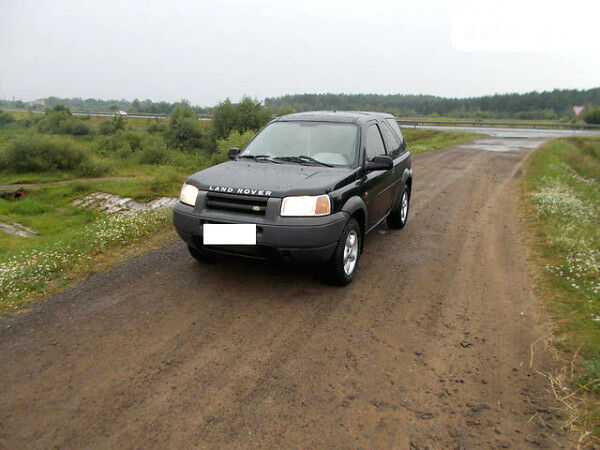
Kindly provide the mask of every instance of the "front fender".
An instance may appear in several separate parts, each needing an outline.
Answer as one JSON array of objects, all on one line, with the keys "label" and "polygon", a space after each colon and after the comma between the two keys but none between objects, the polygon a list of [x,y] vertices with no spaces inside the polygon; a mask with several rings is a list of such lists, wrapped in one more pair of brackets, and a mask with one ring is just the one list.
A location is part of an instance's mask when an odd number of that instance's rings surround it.
[{"label": "front fender", "polygon": [[357,196],[352,196],[354,197],[349,198],[343,206],[341,210],[351,215],[357,211],[357,210],[361,210],[365,216],[365,221],[367,218],[367,210],[366,205],[364,201],[361,197]]},{"label": "front fender", "polygon": [[342,211],[346,212],[350,215],[354,215],[358,211],[360,211],[363,218],[363,223],[360,224],[362,232],[361,247],[361,253],[364,247],[364,242],[366,234],[366,228],[368,221],[368,215],[366,205],[364,201],[361,197],[357,196],[353,196],[347,200],[343,207],[342,206]]}]

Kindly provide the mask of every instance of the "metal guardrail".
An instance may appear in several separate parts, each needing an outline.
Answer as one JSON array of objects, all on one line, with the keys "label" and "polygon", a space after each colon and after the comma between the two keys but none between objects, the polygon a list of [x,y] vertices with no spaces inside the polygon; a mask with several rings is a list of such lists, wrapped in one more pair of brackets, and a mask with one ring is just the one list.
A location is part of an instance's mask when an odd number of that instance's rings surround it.
[{"label": "metal guardrail", "polygon": [[[170,115],[164,114],[144,113],[132,112],[122,116],[124,117],[139,118],[145,118],[168,119]],[[96,112],[76,111],[72,111],[72,115],[83,116],[112,117],[119,114],[116,112]],[[37,114],[44,114],[46,111],[38,110],[0,108],[2,110],[12,112],[29,112]],[[204,114],[199,114],[198,117],[201,120],[212,120],[212,116]]]},{"label": "metal guardrail", "polygon": [[398,124],[405,126],[437,126],[460,127],[515,128],[544,129],[596,130],[600,130],[600,125],[590,124],[553,123],[545,123],[541,122],[537,123],[525,122],[489,122],[467,121],[452,121],[430,120],[409,120],[397,119]]}]

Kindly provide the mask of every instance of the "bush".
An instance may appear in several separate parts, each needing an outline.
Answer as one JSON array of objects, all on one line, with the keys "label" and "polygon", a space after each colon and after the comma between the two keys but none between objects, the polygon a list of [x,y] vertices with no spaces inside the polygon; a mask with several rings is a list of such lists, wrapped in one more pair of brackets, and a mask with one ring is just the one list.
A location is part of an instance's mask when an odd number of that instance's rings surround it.
[{"label": "bush", "polygon": [[95,146],[98,153],[104,155],[117,154],[121,157],[127,157],[142,149],[142,141],[145,135],[131,131],[119,131],[114,134],[107,136],[103,136],[96,139]]},{"label": "bush", "polygon": [[254,100],[245,96],[239,104],[232,104],[228,98],[215,107],[213,111],[213,124],[215,135],[217,139],[226,139],[234,129],[241,133],[251,130],[257,131],[271,119],[271,111],[267,108],[263,108],[258,100]]},{"label": "bush", "polygon": [[32,113],[30,112],[26,118],[20,120],[19,123],[26,127],[34,126],[38,124],[43,118],[43,116],[39,114]]},{"label": "bush", "polygon": [[103,119],[99,124],[97,129],[97,133],[101,135],[109,135],[114,134],[114,130],[113,128],[112,121],[109,119]]},{"label": "bush", "polygon": [[171,157],[170,153],[162,139],[154,136],[147,136],[142,143],[142,149],[137,154],[137,161],[141,164],[169,164],[171,161]]},{"label": "bush", "polygon": [[221,139],[217,141],[217,151],[213,157],[213,163],[216,164],[224,162],[228,160],[228,153],[229,149],[234,147],[242,149],[248,144],[253,137],[255,133],[252,131],[247,131],[241,134],[237,131],[233,131],[226,139]]},{"label": "bush", "polygon": [[584,114],[583,119],[586,123],[591,124],[600,124],[600,105],[599,107],[595,107],[590,109]]},{"label": "bush", "polygon": [[284,115],[291,114],[295,112],[290,106],[282,106],[278,108],[276,112],[276,116],[279,117]]},{"label": "bush", "polygon": [[39,132],[53,134],[63,134],[64,132],[65,124],[72,119],[72,116],[70,110],[62,105],[57,105],[51,108],[46,108],[43,119],[38,122],[37,127]]},{"label": "bush", "polygon": [[205,141],[202,131],[201,125],[196,113],[190,105],[186,103],[181,103],[172,109],[170,116],[167,130],[165,134],[166,140],[169,147],[187,150],[203,148]]},{"label": "bush", "polygon": [[168,196],[175,195],[185,179],[185,174],[171,166],[167,166],[160,169],[150,183],[150,189],[154,195],[161,195]]},{"label": "bush", "polygon": [[2,126],[7,125],[11,123],[15,120],[13,116],[9,112],[5,111],[0,111],[0,126]]},{"label": "bush", "polygon": [[89,177],[96,177],[101,176],[109,172],[110,168],[109,163],[101,161],[96,161],[92,159],[88,159],[81,162],[76,169],[76,173],[80,176]]},{"label": "bush", "polygon": [[103,135],[111,135],[121,131],[125,130],[125,121],[122,115],[116,115],[112,118],[102,120],[99,124],[97,130],[98,134]]},{"label": "bush", "polygon": [[55,136],[47,136],[34,135],[18,138],[8,144],[7,148],[1,156],[0,167],[16,172],[38,172],[58,170],[75,170],[85,164],[91,164],[89,153],[79,145],[67,138]]},{"label": "bush", "polygon": [[76,136],[80,136],[87,135],[91,134],[91,129],[89,125],[83,121],[79,119],[73,118],[63,124],[62,131],[66,134],[70,134]]},{"label": "bush", "polygon": [[52,108],[47,108],[43,117],[37,124],[38,131],[43,133],[56,134],[87,135],[91,134],[91,129],[89,125],[79,118],[73,117],[69,109],[62,105],[57,105]]},{"label": "bush", "polygon": [[166,121],[159,119],[153,119],[149,125],[148,126],[146,130],[149,133],[163,133],[167,130],[167,125]]}]

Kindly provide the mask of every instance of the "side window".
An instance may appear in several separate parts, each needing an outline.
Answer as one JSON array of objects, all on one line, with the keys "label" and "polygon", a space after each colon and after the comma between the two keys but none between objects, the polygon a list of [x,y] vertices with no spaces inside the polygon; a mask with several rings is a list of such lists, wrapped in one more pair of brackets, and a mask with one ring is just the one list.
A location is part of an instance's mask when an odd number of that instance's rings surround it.
[{"label": "side window", "polygon": [[397,155],[401,144],[399,139],[397,135],[390,128],[386,123],[381,123],[381,129],[384,139],[388,153],[393,156]]},{"label": "side window", "polygon": [[368,127],[366,139],[366,158],[367,160],[375,156],[384,155],[386,154],[383,142],[379,130],[377,126],[373,124]]},{"label": "side window", "polygon": [[404,145],[404,138],[401,131],[400,127],[398,125],[397,121],[394,119],[386,119],[386,121],[397,135],[399,138],[402,144]]}]

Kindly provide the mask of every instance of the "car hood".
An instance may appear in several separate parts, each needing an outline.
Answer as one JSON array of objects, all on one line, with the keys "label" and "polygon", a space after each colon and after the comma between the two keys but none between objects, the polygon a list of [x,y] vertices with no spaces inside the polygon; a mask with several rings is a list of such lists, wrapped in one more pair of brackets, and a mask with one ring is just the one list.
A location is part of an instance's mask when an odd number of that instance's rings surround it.
[{"label": "car hood", "polygon": [[270,162],[241,161],[235,160],[216,165],[191,175],[187,182],[194,185],[202,190],[224,192],[246,195],[253,195],[277,197],[282,197],[290,195],[315,195],[327,193],[351,179],[355,178],[355,169],[306,165],[292,163],[278,164]]}]

